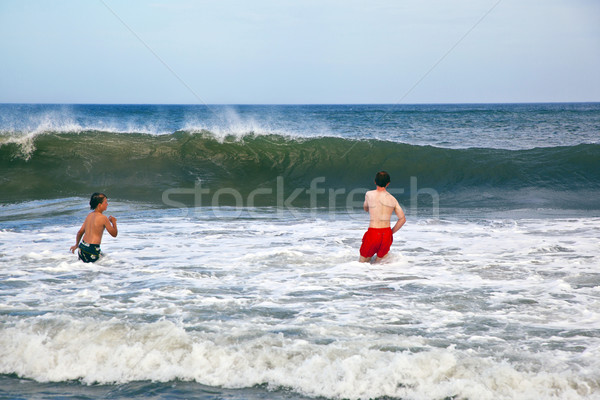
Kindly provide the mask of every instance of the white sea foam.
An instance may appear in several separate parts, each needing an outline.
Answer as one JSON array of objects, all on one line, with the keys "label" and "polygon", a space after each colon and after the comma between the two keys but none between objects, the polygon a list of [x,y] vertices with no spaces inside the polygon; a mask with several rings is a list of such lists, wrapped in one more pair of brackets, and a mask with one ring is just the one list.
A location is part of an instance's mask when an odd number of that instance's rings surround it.
[{"label": "white sea foam", "polygon": [[341,137],[333,132],[330,128],[323,123],[318,121],[308,121],[304,119],[299,123],[287,120],[284,123],[276,116],[261,115],[260,117],[255,115],[243,115],[231,107],[224,107],[215,111],[213,117],[207,120],[204,116],[200,117],[193,115],[188,115],[183,125],[181,130],[192,133],[209,133],[215,138],[221,142],[233,139],[240,141],[250,135],[257,136],[264,136],[275,135],[288,138],[296,139],[316,137]]},{"label": "white sea foam", "polygon": [[86,132],[98,132],[124,134],[169,135],[181,131],[193,134],[203,134],[215,139],[222,143],[228,140],[242,141],[249,137],[274,135],[290,139],[340,136],[332,132],[329,127],[317,121],[310,123],[305,120],[295,124],[291,121],[279,122],[276,117],[270,118],[264,116],[242,115],[231,107],[220,107],[210,115],[205,109],[201,115],[188,114],[183,121],[169,122],[168,118],[158,119],[139,117],[132,115],[113,117],[103,115],[83,116],[73,112],[69,106],[62,107],[38,113],[25,114],[24,118],[12,121],[2,120],[0,128],[0,147],[7,144],[18,144],[18,157],[28,161],[36,150],[36,139],[43,135],[61,133],[80,134]]},{"label": "white sea foam", "polygon": [[[599,362],[588,355],[589,370],[572,371],[566,363],[551,360],[552,354],[543,354],[543,362],[551,364],[550,368],[534,370],[516,367],[506,360],[480,356],[473,350],[457,350],[453,345],[446,348],[431,348],[417,352],[380,350],[377,341],[353,340],[339,340],[329,344],[315,344],[306,339],[288,338],[284,335],[258,331],[250,338],[236,337],[239,331],[228,335],[188,331],[173,323],[166,321],[137,325],[115,320],[104,321],[36,318],[21,321],[12,327],[3,329],[0,345],[2,360],[0,371],[14,373],[44,382],[49,381],[81,380],[86,383],[115,383],[142,380],[167,381],[176,379],[193,380],[208,385],[235,388],[249,387],[267,382],[273,387],[288,387],[307,395],[334,398],[370,398],[384,396],[415,399],[443,398],[455,395],[466,398],[489,399],[531,399],[546,398],[577,399],[591,397],[598,389],[593,370],[600,367]],[[410,343],[410,337],[399,340]]]},{"label": "white sea foam", "polygon": [[129,121],[124,123],[120,121],[96,121],[84,123],[78,122],[72,119],[68,114],[52,112],[37,116],[32,120],[27,123],[14,126],[3,126],[0,132],[0,147],[9,144],[17,144],[19,153],[18,156],[25,160],[29,160],[37,148],[35,144],[37,138],[44,135],[60,133],[79,134],[92,131],[114,133],[138,133],[158,135],[172,133],[164,130],[150,124],[140,124]]},{"label": "white sea foam", "polygon": [[173,132],[163,128],[161,122],[144,119],[137,119],[132,116],[120,117],[112,117],[99,114],[95,116],[87,116],[74,111],[71,106],[65,105],[61,106],[55,106],[39,112],[32,111],[21,114],[13,114],[13,120],[7,120],[8,116],[2,119],[2,123],[0,127],[0,133],[9,138],[17,139],[22,138],[29,138],[48,133],[79,133],[87,131],[98,131],[116,133],[168,134]]},{"label": "white sea foam", "polygon": [[14,373],[40,381],[127,382],[135,380],[193,380],[207,385],[240,388],[261,384],[289,388],[305,395],[355,399],[385,396],[410,399],[426,399],[451,397],[481,399],[591,399],[600,397],[600,311],[599,298],[598,218],[540,219],[512,218],[482,219],[413,219],[396,235],[390,258],[380,265],[357,263],[359,242],[367,223],[366,214],[348,216],[300,212],[286,216],[269,209],[236,219],[213,219],[209,208],[182,217],[179,210],[145,210],[138,206],[111,202],[111,210],[119,219],[119,238],[105,237],[102,244],[105,257],[96,264],[82,264],[68,251],[80,223],[42,224],[0,230],[0,331],[0,373]]}]

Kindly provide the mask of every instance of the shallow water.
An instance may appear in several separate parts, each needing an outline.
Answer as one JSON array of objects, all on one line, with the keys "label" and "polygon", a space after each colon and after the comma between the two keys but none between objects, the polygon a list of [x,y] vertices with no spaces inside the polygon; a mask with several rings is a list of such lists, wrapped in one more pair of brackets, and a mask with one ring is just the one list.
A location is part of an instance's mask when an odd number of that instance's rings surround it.
[{"label": "shallow water", "polygon": [[[447,215],[436,219],[416,216],[396,235],[390,257],[380,264],[357,263],[359,242],[368,223],[366,213],[296,211],[286,215],[273,208],[240,211],[231,209],[152,209],[136,203],[111,202],[111,212],[119,216],[119,238],[103,238],[104,259],[95,264],[83,264],[67,251],[79,225],[46,221],[42,215],[30,215],[28,222],[0,231],[1,302],[0,372],[46,383],[43,390],[73,393],[81,390],[94,399],[109,383],[115,389],[138,385],[155,387],[165,398],[176,397],[183,380],[203,385],[182,384],[193,392],[214,389],[220,396],[234,398],[304,396],[334,398],[397,398],[434,399],[455,396],[462,398],[593,398],[599,394],[600,314],[600,282],[598,250],[599,218],[574,217],[557,219],[516,217],[490,218]],[[10,389],[37,387],[37,383],[4,376]],[[83,199],[65,199],[59,209],[74,210]]]}]

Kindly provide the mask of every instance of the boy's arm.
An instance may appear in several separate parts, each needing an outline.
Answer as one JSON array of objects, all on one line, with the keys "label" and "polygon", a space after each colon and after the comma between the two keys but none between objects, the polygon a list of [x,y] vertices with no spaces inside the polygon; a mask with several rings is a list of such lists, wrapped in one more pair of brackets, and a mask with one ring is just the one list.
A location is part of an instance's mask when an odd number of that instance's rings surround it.
[{"label": "boy's arm", "polygon": [[396,202],[395,212],[398,218],[398,220],[394,226],[392,230],[392,233],[396,233],[405,223],[406,222],[406,218],[404,213],[398,202]]},{"label": "boy's arm", "polygon": [[366,193],[365,196],[365,200],[363,206],[364,210],[367,212],[369,212],[368,199],[367,201],[368,195],[368,193]]},{"label": "boy's arm", "polygon": [[105,220],[105,227],[109,234],[114,237],[117,237],[118,233],[117,223],[117,219],[115,217],[111,216]]},{"label": "boy's arm", "polygon": [[70,250],[73,254],[76,248],[77,249],[78,246],[81,239],[84,234],[85,230],[85,222],[84,222],[81,227],[76,236],[76,244],[73,246],[71,246]]}]

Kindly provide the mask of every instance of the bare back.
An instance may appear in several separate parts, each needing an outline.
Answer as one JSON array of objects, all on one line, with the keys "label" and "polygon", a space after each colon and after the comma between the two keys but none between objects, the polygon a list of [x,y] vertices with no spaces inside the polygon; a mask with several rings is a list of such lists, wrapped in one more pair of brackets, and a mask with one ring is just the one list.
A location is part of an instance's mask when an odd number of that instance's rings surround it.
[{"label": "bare back", "polygon": [[101,242],[103,233],[105,228],[109,222],[108,218],[100,212],[95,212],[95,211],[88,214],[83,224],[84,233],[83,240],[88,243],[93,244],[100,244]]},{"label": "bare back", "polygon": [[93,212],[89,213],[78,232],[77,232],[75,245],[70,248],[71,252],[74,252],[78,247],[82,239],[89,244],[100,245],[101,243],[103,233],[105,228],[111,236],[115,237],[118,235],[117,220],[115,217],[111,216],[107,218],[103,213],[108,208],[108,202],[106,196],[101,203],[97,205]]},{"label": "bare back", "polygon": [[391,224],[391,217],[393,213],[396,213],[398,220],[393,229],[392,229],[394,233],[402,227],[406,220],[402,209],[395,197],[390,194],[383,188],[379,188],[375,190],[368,191],[365,196],[364,209],[370,213],[370,228],[388,228]]}]

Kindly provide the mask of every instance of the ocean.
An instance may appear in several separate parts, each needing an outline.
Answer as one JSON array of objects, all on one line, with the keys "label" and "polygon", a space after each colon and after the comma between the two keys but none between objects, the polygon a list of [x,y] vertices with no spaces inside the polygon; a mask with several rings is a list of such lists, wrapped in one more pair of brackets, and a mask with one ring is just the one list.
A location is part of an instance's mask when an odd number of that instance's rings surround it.
[{"label": "ocean", "polygon": [[[402,399],[407,400],[600,399],[600,103],[569,104],[385,105],[96,105],[0,104],[0,399]],[[395,235],[390,255],[381,263],[358,263],[358,249],[370,219],[362,207],[365,191],[373,189],[375,172],[386,169],[392,178],[388,190],[400,201],[408,221]],[[83,264],[68,250],[88,212],[92,192],[105,192],[110,203],[105,214],[118,218],[119,236],[103,236],[103,258],[95,264]]]}]

